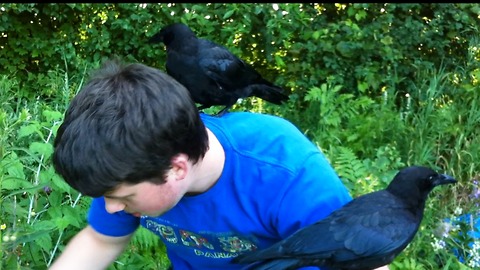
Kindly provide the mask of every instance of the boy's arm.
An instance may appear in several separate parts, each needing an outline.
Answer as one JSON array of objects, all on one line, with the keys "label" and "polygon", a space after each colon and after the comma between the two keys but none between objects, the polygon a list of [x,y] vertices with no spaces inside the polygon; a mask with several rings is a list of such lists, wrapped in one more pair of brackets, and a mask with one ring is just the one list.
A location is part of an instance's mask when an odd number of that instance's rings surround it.
[{"label": "boy's arm", "polygon": [[67,245],[63,252],[50,267],[49,270],[57,270],[61,269],[78,270],[82,269],[95,270],[105,269],[118,257],[128,244],[132,234],[126,236],[114,237],[103,235],[95,231],[91,226],[87,226],[76,235],[72,239]]}]

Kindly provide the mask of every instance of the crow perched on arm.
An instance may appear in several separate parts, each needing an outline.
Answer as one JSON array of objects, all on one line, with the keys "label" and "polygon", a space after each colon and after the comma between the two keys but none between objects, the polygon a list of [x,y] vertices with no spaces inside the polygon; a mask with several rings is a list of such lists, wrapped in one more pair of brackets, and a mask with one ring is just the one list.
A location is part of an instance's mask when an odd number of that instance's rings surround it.
[{"label": "crow perched on arm", "polygon": [[180,23],[176,23],[164,27],[158,33],[151,37],[149,41],[155,43],[163,42],[167,50],[167,56],[166,69],[167,73],[181,83],[189,90],[193,100],[201,105],[199,109],[204,109],[216,105],[222,105],[226,106],[216,115],[223,115],[240,98],[255,96],[278,105],[287,100],[288,96],[284,90],[263,78],[255,69],[233,54],[224,47],[206,39],[197,38],[194,32],[187,25]]},{"label": "crow perched on arm", "polygon": [[260,270],[269,269],[295,269],[306,266],[315,266],[334,269],[364,270],[377,268],[391,263],[398,254],[411,242],[417,231],[422,220],[427,196],[435,186],[457,182],[450,176],[438,173],[427,167],[413,166],[403,169],[398,173],[386,189],[359,196],[331,214],[326,218],[299,230],[287,238],[265,249],[239,255],[231,262],[243,264],[252,264],[254,269]]}]

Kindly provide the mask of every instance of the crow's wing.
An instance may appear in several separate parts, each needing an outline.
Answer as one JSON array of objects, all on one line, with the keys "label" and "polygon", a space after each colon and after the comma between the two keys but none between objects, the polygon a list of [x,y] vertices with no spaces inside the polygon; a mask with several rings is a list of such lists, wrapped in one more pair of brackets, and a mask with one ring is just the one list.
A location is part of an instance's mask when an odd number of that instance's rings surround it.
[{"label": "crow's wing", "polygon": [[[197,46],[196,44],[190,44],[190,46],[184,46],[179,49],[172,48],[168,49],[168,55],[166,63],[166,70],[168,74],[174,78],[188,89],[194,101],[202,104],[208,106],[225,103],[224,99],[225,91],[220,85],[205,74],[203,70],[199,68],[199,64]],[[196,40],[190,40],[190,42],[199,42]]]},{"label": "crow's wing", "polygon": [[241,256],[238,261],[245,263],[261,260],[295,258],[299,260],[326,260],[329,264],[346,263],[360,259],[368,259],[379,257],[391,257],[391,252],[396,253],[410,241],[418,228],[418,222],[407,209],[403,207],[400,201],[387,192],[379,191],[359,197],[333,213],[328,217],[297,232],[269,248]]},{"label": "crow's wing", "polygon": [[233,54],[227,49],[224,47],[207,40],[201,40],[198,49],[198,62],[200,67],[206,75],[219,84],[223,88],[228,91],[233,91],[236,89],[245,87],[261,78],[260,74],[242,60]]},{"label": "crow's wing", "polygon": [[[412,239],[418,229],[419,221],[404,205],[399,199],[384,191],[374,193],[377,195],[370,194],[359,199],[350,206],[345,208],[345,211],[341,211],[333,215],[327,230],[334,235],[335,242],[341,242],[344,246],[335,252],[333,258],[333,262],[348,262],[353,260],[369,262],[378,259],[383,261],[393,259]],[[328,243],[324,248],[328,250]]]},{"label": "crow's wing", "polygon": [[311,250],[308,245],[297,240],[294,247],[292,246],[295,251],[296,255],[305,254],[323,252],[330,253],[334,250],[338,252],[336,256],[340,260],[354,258],[358,256],[374,256],[384,254],[395,250],[406,242],[411,240],[418,227],[418,223],[412,213],[405,209],[402,202],[387,192],[383,191],[379,191],[362,196],[344,207],[340,210],[335,212],[328,218],[314,226],[301,238],[310,237],[315,234],[313,241],[312,246]]}]

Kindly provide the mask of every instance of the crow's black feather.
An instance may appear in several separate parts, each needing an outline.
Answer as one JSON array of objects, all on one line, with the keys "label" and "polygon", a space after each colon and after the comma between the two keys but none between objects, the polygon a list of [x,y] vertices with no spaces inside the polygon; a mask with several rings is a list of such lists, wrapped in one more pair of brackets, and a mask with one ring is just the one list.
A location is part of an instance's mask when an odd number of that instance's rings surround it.
[{"label": "crow's black feather", "polygon": [[331,214],[326,218],[299,230],[287,238],[265,249],[239,255],[231,262],[243,264],[252,264],[252,269],[262,270],[269,269],[295,269],[306,266],[317,266],[329,269],[340,269],[361,270],[374,269],[391,263],[398,254],[411,242],[417,231],[422,220],[426,201],[429,193],[435,186],[457,182],[454,178],[444,174],[440,174],[429,168],[420,166],[412,166],[403,169],[397,174],[386,189],[359,196]]},{"label": "crow's black feather", "polygon": [[200,109],[204,109],[216,105],[226,106],[219,112],[219,116],[227,111],[240,98],[255,96],[274,104],[280,104],[288,99],[288,95],[285,90],[264,79],[255,69],[233,54],[225,47],[205,39],[197,38],[194,32],[187,25],[180,23],[176,23],[164,27],[158,33],[151,37],[149,41],[155,43],[163,42],[167,49],[167,56],[166,69],[167,73],[181,83],[189,90],[194,102],[201,104]]}]

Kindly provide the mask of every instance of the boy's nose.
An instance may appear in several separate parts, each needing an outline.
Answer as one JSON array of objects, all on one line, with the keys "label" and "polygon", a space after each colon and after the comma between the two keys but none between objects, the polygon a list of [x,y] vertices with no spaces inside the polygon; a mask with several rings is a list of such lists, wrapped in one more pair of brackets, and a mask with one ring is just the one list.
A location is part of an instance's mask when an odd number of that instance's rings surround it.
[{"label": "boy's nose", "polygon": [[107,212],[112,214],[123,210],[125,209],[125,204],[115,200],[105,198],[105,207]]}]

